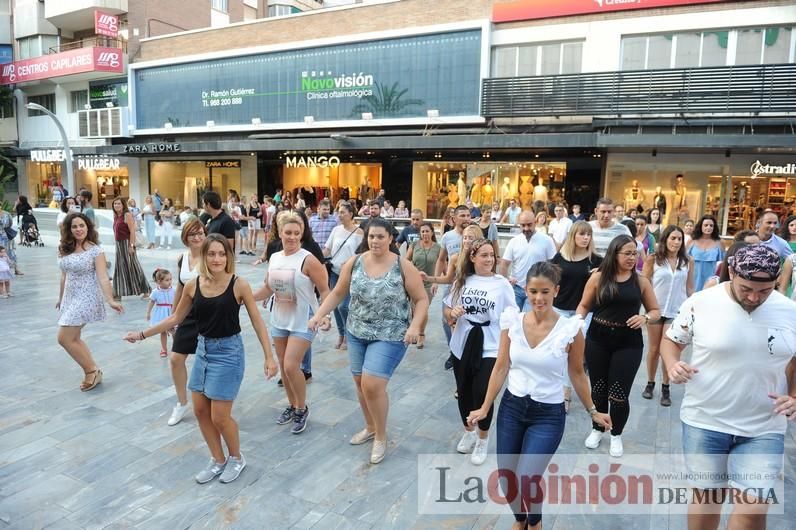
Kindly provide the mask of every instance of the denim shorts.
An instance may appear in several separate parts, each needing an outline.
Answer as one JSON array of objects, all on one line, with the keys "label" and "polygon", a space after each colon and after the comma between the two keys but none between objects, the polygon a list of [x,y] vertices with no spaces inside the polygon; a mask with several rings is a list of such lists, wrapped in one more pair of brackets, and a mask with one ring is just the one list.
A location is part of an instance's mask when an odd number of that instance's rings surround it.
[{"label": "denim shorts", "polygon": [[272,338],[284,338],[295,337],[304,339],[311,343],[314,337],[314,333],[310,331],[305,332],[293,331],[272,326],[270,330],[270,334]]},{"label": "denim shorts", "polygon": [[405,354],[407,347],[403,341],[386,341],[361,339],[346,331],[351,373],[355,376],[364,374],[390,379]]},{"label": "denim shorts", "polygon": [[229,337],[215,338],[198,337],[196,354],[188,385],[189,391],[202,393],[211,400],[232,401],[236,398],[242,381],[245,367],[245,355],[243,343],[240,333]]},{"label": "denim shorts", "polygon": [[773,488],[780,479],[784,463],[784,434],[769,433],[754,437],[744,437],[695,427],[682,423],[683,451],[690,484],[698,489],[715,489],[729,486],[740,489],[755,488]]}]

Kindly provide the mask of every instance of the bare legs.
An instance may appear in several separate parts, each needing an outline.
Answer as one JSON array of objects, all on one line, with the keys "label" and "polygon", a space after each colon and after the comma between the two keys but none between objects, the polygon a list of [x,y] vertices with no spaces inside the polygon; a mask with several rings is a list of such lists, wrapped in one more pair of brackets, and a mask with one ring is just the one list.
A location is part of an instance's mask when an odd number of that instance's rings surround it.
[{"label": "bare legs", "polygon": [[307,340],[296,337],[275,337],[273,338],[280,367],[281,376],[288,399],[291,405],[297,409],[304,409],[306,405],[306,381],[303,373],[301,370],[301,362],[310,344]]},{"label": "bare legs", "polygon": [[238,425],[230,415],[234,401],[227,401],[211,400],[201,393],[193,392],[192,397],[194,412],[199,424],[200,429],[212,456],[217,463],[224,463],[226,459],[221,442],[222,437],[226,444],[230,456],[240,459],[240,449]]},{"label": "bare legs", "polygon": [[[669,324],[660,325],[658,324],[651,324],[647,326],[649,338],[649,347],[647,359],[648,382],[654,382],[656,377],[660,358],[660,344],[663,336],[670,326]],[[661,371],[662,379],[662,383],[668,385],[669,383],[668,371],[664,367]]]},{"label": "bare legs", "polygon": [[97,370],[98,368],[86,343],[82,341],[81,336],[82,326],[60,326],[57,337],[58,342],[84,371],[84,374],[88,374]]},{"label": "bare legs", "polygon": [[169,360],[172,378],[179,403],[183,406],[187,404],[187,393],[186,389],[187,381],[187,375],[186,362],[188,355],[179,353],[173,352],[170,355]]},{"label": "bare legs", "polygon": [[[723,489],[719,490],[694,490],[692,492],[692,502],[689,506],[688,513],[688,530],[716,530],[719,526],[723,501],[727,496],[737,494],[740,490]],[[745,495],[740,495],[739,501],[743,501],[736,505],[728,520],[727,530],[765,530],[768,504],[756,498],[747,499]],[[704,504],[697,501],[697,491],[700,493],[700,497],[712,500]],[[714,493],[720,502],[712,503]]]},{"label": "bare legs", "polygon": [[374,376],[364,374],[359,376],[353,376],[356,386],[360,404],[366,424],[366,428],[368,432],[375,432],[375,441],[386,441],[386,425],[389,406],[389,399],[386,389],[389,380]]}]

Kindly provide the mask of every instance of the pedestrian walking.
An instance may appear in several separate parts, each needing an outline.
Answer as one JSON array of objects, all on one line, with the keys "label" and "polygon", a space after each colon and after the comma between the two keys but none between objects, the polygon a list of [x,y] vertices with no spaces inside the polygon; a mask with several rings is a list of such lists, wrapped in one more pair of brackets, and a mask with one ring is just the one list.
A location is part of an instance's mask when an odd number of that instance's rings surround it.
[{"label": "pedestrian walking", "polygon": [[536,231],[536,217],[532,211],[526,210],[519,214],[517,219],[522,232],[513,237],[507,245],[500,262],[499,273],[510,281],[515,294],[515,302],[518,308],[522,310],[527,300],[524,287],[528,270],[535,263],[552,259],[556,253],[556,248],[553,239],[546,234]]},{"label": "pedestrian walking", "polygon": [[506,308],[517,307],[512,286],[506,278],[495,273],[497,260],[491,242],[482,238],[473,242],[464,256],[462,267],[458,269],[455,282],[450,293],[443,301],[443,315],[453,329],[450,346],[453,357],[453,369],[457,387],[459,414],[465,430],[457,446],[457,451],[464,454],[471,454],[470,461],[475,465],[480,465],[486,460],[489,430],[491,425],[492,407],[479,422],[477,429],[467,421],[468,415],[484,402],[489,381],[497,355],[500,333],[500,316]]},{"label": "pedestrian walking", "polygon": [[[433,275],[434,271],[441,247],[436,241],[433,225],[429,222],[423,222],[420,226],[420,238],[411,243],[407,252],[406,259],[411,262],[420,273],[422,278]],[[424,278],[423,285],[430,304],[437,291],[438,285]],[[417,344],[417,349],[423,349],[425,342],[425,331],[428,321],[428,317],[422,322],[420,337]]]},{"label": "pedestrian walking", "polygon": [[247,207],[248,227],[248,255],[252,256],[256,255],[257,239],[258,233],[262,227],[262,210],[257,198],[257,194],[251,194]]},{"label": "pedestrian walking", "polygon": [[371,464],[378,464],[384,459],[387,447],[387,416],[389,405],[387,386],[391,377],[403,358],[409,344],[416,344],[428,309],[428,303],[419,274],[409,262],[395,253],[392,224],[380,218],[371,220],[365,232],[360,254],[349,259],[343,267],[336,287],[326,298],[308,324],[311,329],[317,329],[331,311],[347,296],[351,296],[346,332],[350,365],[366,427],[351,437],[350,444],[359,446],[373,439],[370,458]]},{"label": "pedestrian walking", "polygon": [[151,291],[149,283],[136,256],[135,239],[135,223],[124,201],[120,198],[115,198],[112,203],[114,218],[113,228],[116,245],[116,254],[113,278],[113,292],[114,298],[119,299],[124,296],[135,295],[148,295]]},{"label": "pedestrian walking", "polygon": [[[329,288],[334,289],[339,279],[344,264],[355,254],[362,241],[363,233],[354,222],[354,208],[348,201],[340,203],[338,207],[337,216],[340,224],[333,228],[326,241],[323,251],[326,265],[329,275]],[[345,324],[348,318],[350,296],[346,296],[342,301],[333,311],[335,321],[338,333],[338,338],[335,349],[347,349],[346,334],[346,328]]]},{"label": "pedestrian walking", "polygon": [[[610,415],[598,412],[591,396],[589,385],[584,369],[584,351],[583,320],[576,316],[561,316],[553,305],[562,280],[559,266],[546,262],[538,262],[529,269],[525,284],[531,310],[521,314],[514,305],[505,308],[500,316],[500,343],[484,400],[479,409],[470,412],[466,421],[473,427],[488,417],[494,401],[508,378],[508,385],[501,399],[496,426],[498,469],[513,471],[518,481],[543,476],[562,439],[566,420],[566,407],[562,399],[564,383],[570,379],[580,400],[595,422],[605,428],[611,428]],[[541,528],[541,503],[530,505],[525,499],[540,498],[539,491],[532,491],[516,496],[511,505],[516,520],[513,529]],[[531,481],[531,487],[536,488],[538,484]]]},{"label": "pedestrian walking", "polygon": [[300,217],[294,213],[286,213],[278,217],[279,233],[283,249],[271,256],[263,287],[256,291],[255,300],[271,299],[271,331],[280,368],[280,373],[289,405],[277,418],[277,425],[292,423],[291,433],[300,434],[306,429],[309,416],[309,408],[306,402],[306,380],[301,368],[301,363],[314,337],[313,331],[307,327],[309,319],[317,310],[319,304],[315,294],[316,288],[321,299],[325,299],[329,291],[327,270],[318,259],[301,246],[303,232],[308,229]]},{"label": "pedestrian walking", "polygon": [[106,261],[98,240],[98,235],[90,219],[84,213],[72,212],[64,221],[58,252],[58,262],[61,273],[58,301],[56,307],[60,312],[59,321],[58,342],[84,371],[84,378],[80,386],[81,391],[89,391],[102,382],[103,374],[97,365],[87,345],[81,338],[82,329],[86,324],[103,320],[107,317],[103,299],[113,309],[119,313],[123,311],[122,305],[113,299],[113,292],[108,278]]},{"label": "pedestrian walking", "polygon": [[0,298],[8,298],[12,297],[11,288],[11,282],[13,278],[11,261],[7,250],[4,246],[0,245]]},{"label": "pedestrian walking", "polygon": [[[564,240],[560,250],[553,258],[551,262],[559,267],[561,279],[558,285],[558,294],[554,297],[553,309],[560,315],[568,318],[574,316],[583,294],[585,286],[593,271],[598,269],[603,259],[594,252],[594,241],[592,235],[593,231],[591,225],[585,221],[576,221]],[[564,402],[567,413],[571,403],[571,385],[568,379],[564,384]],[[591,313],[585,317],[585,329],[587,329],[591,319]]]},{"label": "pedestrian walking", "polygon": [[[662,342],[661,355],[672,383],[686,385],[680,412],[683,453],[692,493],[688,508],[688,528],[718,529],[725,500],[733,494],[732,508],[726,528],[766,529],[766,517],[773,489],[782,478],[785,437],[789,421],[796,419],[796,303],[774,290],[780,270],[780,258],[775,250],[761,244],[739,248],[729,263],[730,281],[695,294],[685,301]],[[692,346],[690,361],[681,360],[681,353],[688,345]]]},{"label": "pedestrian walking", "polygon": [[[0,246],[3,246],[6,250],[10,266],[14,270],[16,275],[22,275],[21,271],[19,270],[17,256],[13,248],[15,241],[16,232],[13,227],[13,219],[10,213],[0,208]],[[22,233],[23,231],[20,227],[19,232]]]},{"label": "pedestrian walking", "polygon": [[598,200],[595,209],[595,213],[596,219],[589,222],[593,230],[593,238],[595,246],[595,252],[602,257],[606,256],[607,249],[612,240],[619,235],[630,235],[631,233],[628,227],[623,225],[619,220],[615,220],[614,215],[614,204],[612,199],[604,197]]},{"label": "pedestrian walking", "polygon": [[174,231],[174,220],[176,213],[171,198],[166,198],[159,213],[160,234],[159,243],[159,248],[171,249]]},{"label": "pedestrian walking", "polygon": [[141,212],[144,226],[145,237],[148,243],[147,249],[151,249],[155,248],[156,234],[156,222],[155,218],[157,213],[151,195],[147,195],[144,200],[144,205]]},{"label": "pedestrian walking", "polygon": [[[218,477],[221,483],[228,483],[237,479],[246,466],[246,461],[241,451],[238,426],[231,413],[244,374],[245,354],[241,333],[239,314],[241,305],[245,306],[265,357],[264,372],[269,379],[275,375],[277,367],[271,351],[270,337],[258,311],[251,289],[246,280],[235,275],[235,256],[227,239],[217,234],[210,234],[203,244],[198,277],[186,285],[176,311],[158,325],[139,332],[128,332],[123,339],[133,343],[180,325],[193,308],[198,328],[197,350],[189,384],[195,413],[203,436],[211,455],[210,463],[195,476],[196,483],[204,484]],[[221,444],[222,438],[227,447],[227,457]]]},{"label": "pedestrian walking", "polygon": [[[169,357],[170,369],[177,397],[177,402],[173,408],[167,423],[172,426],[180,422],[190,410],[186,388],[188,378],[186,363],[188,356],[196,353],[199,333],[193,305],[174,333],[172,345],[172,351]],[[188,250],[182,253],[177,261],[177,284],[172,309],[172,313],[176,311],[182,297],[186,285],[199,276],[199,265],[202,260],[202,248],[206,238],[206,227],[196,218],[186,222],[182,229],[181,240]]]},{"label": "pedestrian walking", "polygon": [[[576,313],[585,319],[589,311],[593,311],[593,317],[586,336],[585,354],[592,388],[592,397],[599,412],[609,413],[611,418],[611,439],[609,455],[620,458],[623,454],[622,434],[630,413],[629,396],[633,381],[640,365],[643,351],[642,326],[646,323],[660,319],[660,313],[650,281],[636,272],[636,261],[638,257],[637,243],[633,237],[623,235],[615,238],[609,245],[602,264],[587,282],[582,299]],[[597,449],[604,434],[604,427],[593,420],[591,433],[584,442],[588,449]],[[646,310],[645,316],[638,314],[642,303]]]},{"label": "pedestrian walking", "polygon": [[[149,323],[150,327],[156,326],[171,315],[174,298],[174,290],[172,286],[172,276],[170,270],[157,268],[154,272],[152,277],[157,287],[151,291],[149,304],[147,306],[146,319]],[[165,331],[160,334],[161,349],[160,358],[168,358],[168,333]]]},{"label": "pedestrian walking", "polygon": [[710,215],[704,215],[697,223],[694,229],[691,245],[687,250],[689,255],[693,258],[694,278],[694,288],[696,292],[702,290],[706,281],[715,274],[717,265],[722,261],[724,255],[715,218]]},{"label": "pedestrian walking", "polygon": [[[652,399],[654,395],[655,380],[659,362],[661,341],[683,303],[694,291],[694,278],[693,259],[686,254],[684,241],[685,233],[679,226],[671,225],[664,229],[654,253],[646,259],[642,273],[652,284],[655,296],[660,306],[660,319],[647,323],[648,339],[647,366],[648,382],[642,394],[644,399]],[[663,367],[660,405],[671,406],[670,388],[668,374]]]}]

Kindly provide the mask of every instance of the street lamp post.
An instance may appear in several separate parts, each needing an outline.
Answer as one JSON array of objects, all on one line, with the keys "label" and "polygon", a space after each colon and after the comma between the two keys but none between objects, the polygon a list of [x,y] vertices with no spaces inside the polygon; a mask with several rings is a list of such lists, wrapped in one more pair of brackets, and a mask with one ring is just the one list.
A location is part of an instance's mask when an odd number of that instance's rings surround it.
[{"label": "street lamp post", "polygon": [[66,167],[67,182],[66,187],[72,194],[76,192],[73,170],[72,155],[67,135],[65,129],[56,115],[41,105],[36,103],[29,102],[25,104],[26,109],[39,111],[49,116],[54,122],[58,129],[61,136],[64,147],[64,160]]}]

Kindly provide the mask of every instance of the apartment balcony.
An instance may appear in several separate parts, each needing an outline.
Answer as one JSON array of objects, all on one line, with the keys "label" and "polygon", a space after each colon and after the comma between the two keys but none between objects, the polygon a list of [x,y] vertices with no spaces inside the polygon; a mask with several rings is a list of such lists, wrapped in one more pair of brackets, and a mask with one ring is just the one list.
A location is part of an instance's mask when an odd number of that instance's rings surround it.
[{"label": "apartment balcony", "polygon": [[44,17],[51,23],[60,29],[72,32],[90,29],[94,27],[94,11],[98,10],[108,14],[117,15],[128,13],[128,0],[46,0],[45,5]]},{"label": "apartment balcony", "polygon": [[127,52],[127,41],[120,38],[114,38],[102,36],[96,36],[87,38],[63,43],[58,46],[50,47],[48,53],[52,54],[65,52],[83,48],[92,48],[96,47],[113,48],[121,49],[125,55]]},{"label": "apartment balcony", "polygon": [[545,76],[484,79],[482,85],[482,115],[487,118],[596,117],[634,117],[753,116],[779,116],[796,112],[796,64],[769,64],[763,65],[591,73]]}]

